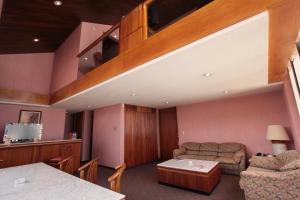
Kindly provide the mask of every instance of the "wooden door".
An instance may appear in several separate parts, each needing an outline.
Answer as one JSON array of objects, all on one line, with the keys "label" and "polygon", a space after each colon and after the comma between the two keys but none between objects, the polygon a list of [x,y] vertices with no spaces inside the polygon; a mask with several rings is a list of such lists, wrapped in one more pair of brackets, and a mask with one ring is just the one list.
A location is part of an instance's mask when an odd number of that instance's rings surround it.
[{"label": "wooden door", "polygon": [[171,159],[173,156],[173,150],[177,148],[178,148],[178,133],[177,116],[176,107],[172,108],[171,108],[159,110],[159,122],[160,142],[160,149],[161,159],[164,160]]},{"label": "wooden door", "polygon": [[77,139],[82,139],[83,125],[83,112],[81,112],[73,114],[73,129],[72,131],[77,133]]},{"label": "wooden door", "polygon": [[125,108],[125,160],[126,164],[130,167],[135,166],[157,160],[158,155],[157,150],[157,141],[156,120],[156,116],[155,109],[149,108],[126,105]]}]

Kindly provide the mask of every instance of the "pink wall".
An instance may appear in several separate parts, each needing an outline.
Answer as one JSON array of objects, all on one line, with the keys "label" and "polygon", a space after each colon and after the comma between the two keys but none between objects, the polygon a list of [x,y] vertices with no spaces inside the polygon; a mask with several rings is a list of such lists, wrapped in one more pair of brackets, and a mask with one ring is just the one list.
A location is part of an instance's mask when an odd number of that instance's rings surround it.
[{"label": "pink wall", "polygon": [[81,34],[81,26],[80,24],[62,44],[56,51],[55,54],[53,70],[52,75],[51,89],[51,93],[52,93],[72,82],[77,79],[78,64],[78,60],[77,55],[79,52],[79,46]]},{"label": "pink wall", "polygon": [[124,162],[124,105],[116,105],[98,109],[94,111],[93,139],[93,157],[97,157],[100,158],[99,163],[101,165],[110,167],[114,167],[123,162]]},{"label": "pink wall", "polygon": [[105,31],[111,27],[108,25],[96,24],[92,23],[82,22],[64,42],[57,50],[55,53],[54,64],[52,76],[51,93],[52,93],[76,80],[78,76],[78,70],[79,60],[77,57],[78,53],[79,53],[97,38]]},{"label": "pink wall", "polygon": [[64,135],[65,115],[65,110],[63,109],[50,108],[42,107],[24,106],[18,105],[0,104],[0,141],[2,141],[3,136],[5,128],[5,124],[11,122],[18,122],[20,110],[24,109],[25,110],[31,110],[42,111],[42,118],[41,118],[43,126],[43,131],[42,140],[64,139]]},{"label": "pink wall", "polygon": [[98,38],[106,31],[110,29],[112,27],[109,25],[98,24],[92,23],[82,22],[81,27],[81,32],[80,45],[79,52],[81,52],[83,50]]},{"label": "pink wall", "polygon": [[300,119],[297,108],[293,91],[291,83],[288,74],[285,78],[284,82],[284,86],[283,95],[285,98],[286,105],[289,118],[290,122],[291,129],[293,136],[296,149],[300,149]]},{"label": "pink wall", "polygon": [[200,142],[239,142],[245,144],[249,155],[259,152],[271,153],[272,151],[271,143],[266,140],[266,130],[268,125],[275,124],[280,124],[286,127],[289,127],[289,123],[282,91],[278,91],[241,97],[220,100],[177,107],[179,134],[179,142],[180,144],[191,141]]},{"label": "pink wall", "polygon": [[92,111],[84,111],[83,114],[83,124],[82,141],[82,146],[81,159],[82,161],[86,161],[90,159],[90,152],[91,144],[91,140],[92,132],[91,134],[92,128]]},{"label": "pink wall", "polygon": [[0,55],[0,72],[1,76],[0,83],[0,88],[14,89],[17,90],[28,91],[43,94],[48,94],[50,89],[50,85],[51,77],[54,55],[53,53],[36,53],[34,54],[12,54]]}]

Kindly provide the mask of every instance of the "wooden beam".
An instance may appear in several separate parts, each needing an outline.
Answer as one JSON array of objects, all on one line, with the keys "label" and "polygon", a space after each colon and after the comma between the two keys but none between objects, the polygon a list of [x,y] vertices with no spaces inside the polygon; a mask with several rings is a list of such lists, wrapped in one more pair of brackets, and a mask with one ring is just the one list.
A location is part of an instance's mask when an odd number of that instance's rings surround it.
[{"label": "wooden beam", "polygon": [[295,46],[297,36],[300,26],[300,1],[294,0],[288,0],[279,3],[269,8],[270,23],[269,26],[269,83],[274,83],[283,80],[286,69],[291,55]]},{"label": "wooden beam", "polygon": [[139,45],[133,48],[123,52],[113,59],[88,73],[84,76],[61,89],[51,95],[51,104],[56,103],[57,102],[105,81],[147,62],[202,38],[232,25],[267,10],[280,3],[290,3],[290,0],[216,0],[175,23],[144,41]]},{"label": "wooden beam", "polygon": [[49,105],[49,95],[40,94],[31,92],[15,90],[11,89],[6,89],[0,88],[0,102],[22,103],[27,104],[48,105]]}]

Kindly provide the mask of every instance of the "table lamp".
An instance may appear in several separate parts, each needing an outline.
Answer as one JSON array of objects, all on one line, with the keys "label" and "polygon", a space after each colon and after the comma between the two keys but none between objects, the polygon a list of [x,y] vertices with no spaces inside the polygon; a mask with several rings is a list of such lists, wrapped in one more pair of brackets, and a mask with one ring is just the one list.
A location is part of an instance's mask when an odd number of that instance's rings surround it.
[{"label": "table lamp", "polygon": [[287,150],[286,141],[288,141],[290,140],[288,135],[284,127],[280,125],[269,125],[267,129],[267,140],[273,141],[272,142],[273,154],[276,155],[277,155]]}]

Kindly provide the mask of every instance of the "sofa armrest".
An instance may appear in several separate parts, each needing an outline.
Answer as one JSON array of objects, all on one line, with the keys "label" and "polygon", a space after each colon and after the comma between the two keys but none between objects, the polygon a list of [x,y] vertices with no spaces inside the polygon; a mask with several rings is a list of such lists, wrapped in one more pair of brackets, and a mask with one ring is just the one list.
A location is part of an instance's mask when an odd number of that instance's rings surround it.
[{"label": "sofa armrest", "polygon": [[269,171],[248,170],[241,172],[240,185],[241,189],[243,189],[246,197],[246,199],[299,199],[300,195],[299,190],[300,174],[300,170],[295,170],[287,172]]},{"label": "sofa armrest", "polygon": [[258,187],[260,185],[265,187],[269,184],[272,186],[278,185],[279,187],[277,188],[282,188],[279,186],[285,183],[283,182],[290,182],[290,181],[294,182],[298,182],[300,178],[299,174],[300,170],[296,170],[287,172],[283,172],[273,171],[275,172],[269,171],[271,172],[263,171],[249,171],[248,170],[241,172],[241,176],[240,183],[241,188],[244,189],[247,185],[248,184],[252,186],[254,182]]},{"label": "sofa armrest", "polygon": [[173,158],[176,158],[181,155],[184,155],[186,151],[185,150],[185,149],[181,147],[181,148],[173,150]]},{"label": "sofa armrest", "polygon": [[237,151],[234,155],[233,157],[235,161],[239,163],[239,165],[240,171],[244,171],[245,170],[246,160],[246,153],[244,149],[240,149],[242,150]]}]

